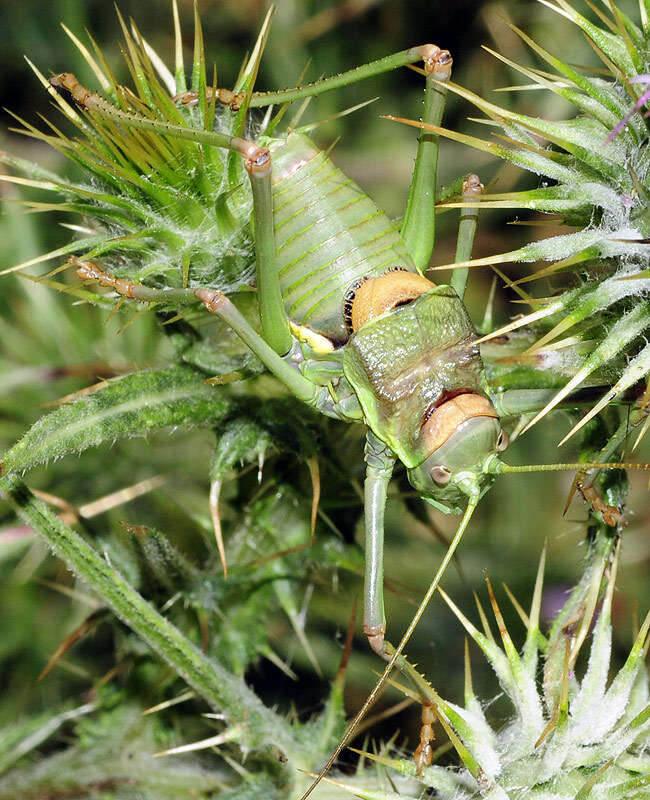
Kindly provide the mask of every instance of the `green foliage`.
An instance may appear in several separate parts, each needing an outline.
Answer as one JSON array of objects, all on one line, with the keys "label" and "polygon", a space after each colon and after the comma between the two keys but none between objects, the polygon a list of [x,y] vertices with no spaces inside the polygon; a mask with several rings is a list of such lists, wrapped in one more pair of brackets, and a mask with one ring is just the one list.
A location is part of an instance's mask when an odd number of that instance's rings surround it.
[{"label": "green foliage", "polygon": [[[29,286],[26,310],[14,309],[1,330],[13,360],[26,361],[29,347],[54,365],[10,373],[22,401],[6,405],[13,426],[2,431],[5,442],[32,421],[28,409],[57,396],[51,377],[69,361],[92,376],[98,355],[108,380],[46,414],[3,456],[0,490],[15,513],[57,553],[77,578],[64,589],[102,613],[78,620],[79,639],[94,636],[89,702],[59,705],[0,730],[0,798],[118,798],[299,797],[343,732],[343,674],[336,672],[339,650],[317,630],[334,616],[318,607],[307,630],[306,607],[314,582],[323,596],[340,575],[362,573],[363,555],[350,539],[359,515],[359,440],[293,403],[224,327],[183,300],[186,287],[209,285],[237,293],[237,304],[253,320],[250,197],[240,161],[213,148],[156,133],[132,131],[94,112],[83,113],[56,94],[66,128],[40,132],[23,122],[29,137],[52,146],[71,163],[77,178],[4,153],[1,161],[28,178],[15,184],[60,198],[48,208],[84,217],[80,236],[48,257],[77,254],[100,261],[109,274],[170,292],[150,305],[168,336],[135,325],[103,351],[99,310],[123,304],[117,297],[46,278],[44,283],[91,305],[79,330],[66,329],[58,299],[41,303],[43,286]],[[549,297],[522,296],[534,314],[509,326],[531,328],[512,335],[505,353],[486,341],[487,371],[497,389],[547,390],[539,418],[577,388],[607,389],[603,413],[583,427],[582,459],[618,457],[632,428],[646,420],[646,406],[638,402],[627,419],[612,403],[647,375],[648,191],[647,124],[638,113],[611,142],[608,136],[640,94],[627,78],[649,70],[647,8],[640,29],[608,2],[609,25],[598,28],[561,0],[554,7],[586,33],[607,59],[607,77],[563,63],[522,33],[522,38],[563,80],[523,67],[526,77],[574,104],[583,117],[555,123],[497,106],[453,83],[451,90],[486,113],[507,135],[498,145],[446,130],[439,133],[489,152],[553,183],[535,189],[483,197],[480,207],[553,212],[577,228],[474,263],[553,261],[538,277],[568,273],[567,281]],[[611,683],[607,681],[612,650],[613,530],[603,530],[604,513],[624,507],[627,482],[618,473],[599,476],[593,484],[604,504],[590,512],[601,524],[583,576],[546,638],[540,630],[541,578],[536,587],[521,657],[498,616],[503,648],[451,605],[488,660],[515,714],[499,731],[468,679],[464,707],[442,699],[417,673],[409,676],[436,706],[464,767],[428,766],[419,777],[412,761],[389,749],[365,756],[382,767],[343,774],[318,790],[323,798],[350,791],[373,800],[419,796],[425,788],[445,798],[642,798],[648,765],[647,675],[641,661],[647,620],[625,665]],[[124,29],[127,61],[136,91],[119,86],[100,50],[88,59],[107,97],[123,110],[196,130],[235,131],[245,118],[210,101],[201,29],[197,19],[191,84],[199,95],[196,106],[173,103],[170,96],[185,89],[184,67],[178,60],[171,75],[135,30]],[[67,524],[23,485],[16,475],[50,463],[63,495],[72,484],[93,497],[139,477],[140,459],[172,472],[174,482],[187,485],[182,501],[166,490],[139,500],[135,511],[109,515],[101,527],[78,506],[60,508]],[[276,698],[264,680],[248,685],[266,658],[302,687],[307,669],[334,680],[312,718]],[[9,561],[26,551],[23,574],[44,556],[3,507],[12,538],[0,555]],[[166,428],[207,428],[215,439],[211,463],[199,449],[204,439],[176,437],[163,457],[155,433]],[[580,681],[566,667],[567,646],[574,666],[604,588],[604,607],[595,625],[588,667]],[[316,541],[311,545],[309,465],[319,458],[323,490]],[[230,572],[222,576],[213,539],[215,505],[220,505]],[[402,579],[431,569],[421,555],[403,559]],[[102,664],[119,676],[120,693],[100,689]],[[203,741],[195,750],[150,761],[153,752]],[[250,92],[258,65],[253,54],[237,87]],[[163,697],[170,705],[158,716],[141,716],[146,704],[157,705]],[[404,498],[421,523],[431,524],[416,498]],[[130,355],[114,367],[104,357],[117,347]],[[70,641],[52,662],[68,670]],[[30,343],[29,332],[43,313],[44,330]],[[17,259],[32,265],[47,260],[27,251]],[[451,207],[459,186],[438,200]],[[216,501],[208,519],[208,478]],[[43,210],[38,199],[26,201],[33,210]],[[395,500],[403,528],[405,506]],[[26,615],[40,613],[35,598]],[[128,298],[126,310],[142,309]],[[62,457],[83,453],[81,462]],[[348,606],[340,594],[331,603]]]},{"label": "green foliage", "polygon": [[[499,732],[492,729],[482,704],[474,693],[469,657],[466,652],[465,698],[464,707],[445,701],[409,664],[404,670],[427,700],[433,703],[466,769],[456,772],[437,766],[424,766],[418,780],[444,797],[535,798],[546,800],[589,797],[597,799],[643,797],[650,768],[647,749],[650,742],[649,681],[642,650],[650,627],[650,614],[645,620],[622,670],[609,682],[612,637],[611,614],[618,555],[611,560],[613,541],[601,528],[592,544],[583,577],[559,612],[547,639],[538,631],[544,561],[543,557],[529,616],[521,612],[528,630],[521,657],[515,648],[488,581],[488,589],[503,646],[499,648],[487,626],[483,634],[463,614],[445,593],[444,599],[489,662],[515,712],[513,718]],[[588,664],[580,681],[573,670],[594,618],[603,580],[605,584],[603,604],[594,625]],[[413,761],[366,753],[367,758],[410,777],[417,777]],[[540,685],[535,685],[542,655],[544,660]],[[419,791],[401,796],[420,797]],[[407,694],[414,696],[412,690],[401,687]]]},{"label": "green foliage", "polygon": [[[64,196],[57,209],[90,216],[94,233],[57,253],[82,252],[86,258],[104,257],[119,275],[165,287],[209,285],[232,291],[250,282],[251,238],[246,231],[251,207],[242,164],[229,165],[227,156],[220,150],[177,139],[142,136],[93,115],[84,118],[62,98],[57,98],[60,109],[81,135],[73,140],[52,125],[52,133],[43,133],[21,119],[25,133],[49,144],[83,170],[83,183],[59,178],[28,161],[2,153],[1,160],[27,176],[25,184]],[[196,108],[175,105],[168,95],[181,91],[156,56],[159,78],[139,33],[134,30],[135,40],[121,19],[127,47],[125,54],[130,72],[135,77],[137,96],[118,86],[100,51],[98,64],[86,49],[82,50],[105,91],[122,110],[141,112],[145,104],[155,110],[153,117],[172,124],[186,124],[201,130],[212,126],[215,115],[214,103]],[[205,64],[200,25],[197,16],[196,45],[197,69]],[[220,111],[214,124],[228,129],[232,117]],[[34,69],[42,82],[49,85],[38,70]]]},{"label": "green foliage", "polygon": [[42,418],[13,449],[4,456],[2,463],[4,471],[24,471],[71,453],[80,453],[89,447],[127,437],[144,436],[153,431],[170,426],[217,426],[232,410],[232,402],[207,385],[201,375],[188,368],[178,367],[172,369],[141,372],[111,380],[107,384]]},{"label": "green foliage", "polygon": [[[152,764],[152,755],[170,743],[172,733],[156,717],[142,716],[142,708],[131,704],[123,696],[104,696],[95,705],[96,714],[76,723],[74,729],[74,745],[45,759],[31,762],[30,768],[0,776],[0,798],[19,797],[27,799],[68,795],[95,798],[122,798],[126,800],[174,800],[187,797],[188,786],[195,797],[206,800],[233,778],[226,769],[220,768],[193,754],[159,759]],[[92,709],[82,708],[67,713],[67,719],[74,719],[73,712],[78,717]],[[43,725],[38,732],[44,740],[54,732]],[[24,739],[21,743],[25,751],[35,742]]]},{"label": "green foliage", "polygon": [[[648,327],[646,296],[648,291],[647,270],[650,265],[649,222],[650,173],[647,152],[648,124],[641,113],[628,114],[631,103],[643,101],[643,74],[650,72],[650,52],[646,29],[638,27],[613,3],[606,3],[597,25],[590,22],[568,2],[544,3],[583,32],[605,64],[605,70],[580,69],[556,57],[512,23],[511,29],[553,72],[521,66],[503,55],[493,54],[532,82],[532,86],[559,94],[581,113],[579,117],[557,121],[516,113],[458,85],[450,84],[448,88],[486,114],[486,123],[502,128],[507,146],[439,129],[440,134],[496,155],[531,172],[545,181],[540,189],[484,195],[478,203],[481,208],[516,208],[558,214],[553,221],[580,230],[558,233],[509,252],[468,262],[469,266],[522,262],[552,261],[516,284],[550,278],[556,281],[551,293],[537,298],[524,292],[520,295],[533,311],[502,330],[511,330],[531,323],[540,335],[530,350],[539,352],[550,344],[557,348],[581,338],[597,349],[578,374],[526,427],[534,425],[571,392],[579,388],[594,368],[610,362],[618,380],[615,385],[572,430],[565,440],[638,381],[648,377],[648,359],[642,343]],[[568,272],[560,288],[556,282]],[[498,336],[502,331],[491,332],[487,338]]]}]

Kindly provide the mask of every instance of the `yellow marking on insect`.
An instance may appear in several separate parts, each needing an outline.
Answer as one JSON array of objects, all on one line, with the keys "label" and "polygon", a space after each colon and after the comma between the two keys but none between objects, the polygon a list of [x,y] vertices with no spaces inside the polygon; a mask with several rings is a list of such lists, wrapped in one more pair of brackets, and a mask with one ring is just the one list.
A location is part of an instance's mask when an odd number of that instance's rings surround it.
[{"label": "yellow marking on insect", "polygon": [[317,354],[327,353],[334,350],[334,345],[328,338],[306,327],[293,322],[289,323],[291,334],[301,341],[307,343],[313,350]]}]

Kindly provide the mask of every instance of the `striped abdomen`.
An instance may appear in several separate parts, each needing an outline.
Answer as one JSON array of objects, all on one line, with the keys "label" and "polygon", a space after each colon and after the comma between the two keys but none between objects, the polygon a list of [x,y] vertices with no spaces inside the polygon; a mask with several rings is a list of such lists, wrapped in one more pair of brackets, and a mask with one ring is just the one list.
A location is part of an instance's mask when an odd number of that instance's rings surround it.
[{"label": "striped abdomen", "polygon": [[287,139],[272,144],[274,221],[281,287],[286,310],[291,320],[304,325],[338,342],[346,341],[348,335],[343,316],[343,305],[346,291],[364,276],[377,276],[396,266],[414,272],[415,268],[397,229],[371,199],[304,135],[290,134]]}]

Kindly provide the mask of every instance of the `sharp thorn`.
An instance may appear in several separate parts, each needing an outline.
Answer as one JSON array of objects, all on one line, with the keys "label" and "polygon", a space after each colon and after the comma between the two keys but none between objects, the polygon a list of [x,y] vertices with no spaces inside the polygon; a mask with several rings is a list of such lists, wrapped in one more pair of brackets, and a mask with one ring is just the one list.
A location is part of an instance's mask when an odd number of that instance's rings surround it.
[{"label": "sharp thorn", "polygon": [[311,543],[314,543],[316,526],[321,490],[320,473],[318,461],[314,455],[307,459],[307,463],[310,475],[312,486],[312,499],[310,525]]},{"label": "sharp thorn", "polygon": [[219,504],[219,498],[222,484],[221,480],[212,480],[210,487],[209,504],[214,533],[217,546],[223,569],[224,578],[227,578],[228,573],[226,556],[224,544],[220,517]]}]

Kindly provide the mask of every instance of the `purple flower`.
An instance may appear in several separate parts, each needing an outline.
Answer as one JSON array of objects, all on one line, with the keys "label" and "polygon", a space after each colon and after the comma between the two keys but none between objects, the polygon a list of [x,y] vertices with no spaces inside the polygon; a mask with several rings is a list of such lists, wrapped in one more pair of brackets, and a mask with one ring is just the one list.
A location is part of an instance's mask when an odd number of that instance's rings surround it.
[{"label": "purple flower", "polygon": [[[633,108],[613,130],[607,138],[608,142],[612,141],[615,137],[625,126],[635,113],[650,100],[650,89],[647,89],[641,96],[636,103]],[[650,74],[643,74],[629,79],[628,83],[635,83],[645,85],[650,85]]]},{"label": "purple flower", "polygon": [[625,209],[629,210],[634,207],[635,202],[634,198],[626,193],[622,193],[620,197],[621,197],[621,202]]}]

